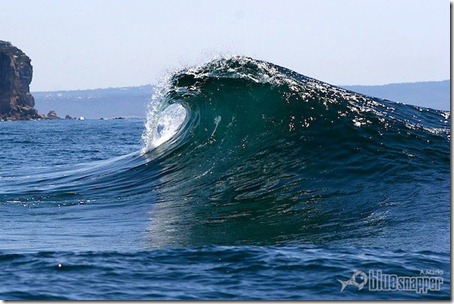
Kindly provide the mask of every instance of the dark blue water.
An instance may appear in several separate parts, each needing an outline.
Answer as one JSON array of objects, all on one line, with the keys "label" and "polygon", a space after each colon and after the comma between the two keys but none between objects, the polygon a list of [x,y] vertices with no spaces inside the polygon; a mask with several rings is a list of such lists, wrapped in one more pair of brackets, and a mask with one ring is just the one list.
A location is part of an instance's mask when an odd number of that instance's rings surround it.
[{"label": "dark blue water", "polygon": [[[450,113],[371,98],[334,87],[274,65],[246,58],[227,59],[175,73],[152,100],[147,120],[108,120],[1,122],[0,127],[0,292],[0,299],[293,299],[450,299]],[[401,279],[374,278],[369,271],[378,271]],[[421,278],[414,285],[399,283],[404,278]],[[381,291],[374,289],[380,283]]]}]

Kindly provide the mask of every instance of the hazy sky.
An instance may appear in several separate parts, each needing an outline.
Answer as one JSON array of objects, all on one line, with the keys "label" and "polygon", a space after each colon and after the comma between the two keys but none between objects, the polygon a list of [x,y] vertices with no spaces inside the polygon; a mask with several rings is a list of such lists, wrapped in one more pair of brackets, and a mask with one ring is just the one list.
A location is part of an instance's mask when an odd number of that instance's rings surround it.
[{"label": "hazy sky", "polygon": [[292,69],[302,74],[335,84],[378,84],[449,79],[450,61],[450,20],[448,0],[220,0],[105,0],[59,0],[51,1],[29,0],[0,0],[0,40],[10,41],[31,57],[34,69],[31,91],[128,86],[155,83],[169,71],[203,62],[219,54],[230,55],[241,54],[272,62]]}]

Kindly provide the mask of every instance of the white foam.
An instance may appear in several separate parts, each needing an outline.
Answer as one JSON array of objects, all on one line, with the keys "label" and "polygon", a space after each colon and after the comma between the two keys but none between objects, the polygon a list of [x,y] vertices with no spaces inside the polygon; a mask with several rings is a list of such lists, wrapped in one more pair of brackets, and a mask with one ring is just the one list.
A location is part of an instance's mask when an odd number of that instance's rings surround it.
[{"label": "white foam", "polygon": [[181,104],[174,104],[167,106],[162,102],[162,95],[159,93],[153,95],[152,100],[148,108],[147,119],[145,126],[145,130],[142,136],[144,142],[144,146],[141,153],[145,153],[154,149],[172,138],[177,132],[184,121],[186,116],[186,110]]}]

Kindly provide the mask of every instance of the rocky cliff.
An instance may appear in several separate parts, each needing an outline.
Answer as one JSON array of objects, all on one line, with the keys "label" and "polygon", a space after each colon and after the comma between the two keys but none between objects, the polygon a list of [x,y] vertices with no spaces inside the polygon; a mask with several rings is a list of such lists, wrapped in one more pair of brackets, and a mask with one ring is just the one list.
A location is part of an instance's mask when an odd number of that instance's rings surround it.
[{"label": "rocky cliff", "polygon": [[35,102],[33,97],[30,93],[29,88],[32,78],[32,68],[30,58],[19,49],[14,46],[10,42],[0,41],[0,120],[12,120],[35,119],[44,118],[34,108]]}]

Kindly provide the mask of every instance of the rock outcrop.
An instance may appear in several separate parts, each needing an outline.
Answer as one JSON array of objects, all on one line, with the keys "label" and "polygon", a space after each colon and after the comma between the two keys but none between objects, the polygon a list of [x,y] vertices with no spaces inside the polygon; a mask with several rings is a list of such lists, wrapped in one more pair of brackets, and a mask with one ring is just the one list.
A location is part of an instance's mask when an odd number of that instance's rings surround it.
[{"label": "rock outcrop", "polygon": [[49,111],[47,115],[47,119],[61,119],[54,110],[50,110],[52,111]]},{"label": "rock outcrop", "polygon": [[15,47],[10,43],[5,41],[0,41],[0,120],[16,120],[39,119],[45,118],[34,108],[35,103],[34,99],[29,90],[29,86],[31,82],[33,72],[30,58],[19,49]]}]

